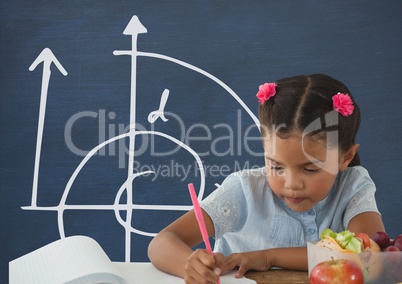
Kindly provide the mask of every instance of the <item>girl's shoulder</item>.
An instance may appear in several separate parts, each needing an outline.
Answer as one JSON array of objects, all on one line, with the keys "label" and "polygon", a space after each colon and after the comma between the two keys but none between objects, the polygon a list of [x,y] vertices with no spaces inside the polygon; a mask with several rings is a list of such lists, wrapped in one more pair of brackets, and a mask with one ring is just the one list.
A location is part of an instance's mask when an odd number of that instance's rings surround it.
[{"label": "girl's shoulder", "polygon": [[368,171],[364,167],[360,166],[356,166],[352,167],[348,167],[345,171],[339,173],[337,186],[343,188],[347,187],[350,192],[357,191],[370,188],[375,191],[375,186],[374,182],[371,178]]},{"label": "girl's shoulder", "polygon": [[352,167],[348,167],[342,172],[340,172],[340,178],[342,179],[346,179],[352,181],[367,180],[367,179],[371,180],[368,170],[362,166],[354,166]]}]

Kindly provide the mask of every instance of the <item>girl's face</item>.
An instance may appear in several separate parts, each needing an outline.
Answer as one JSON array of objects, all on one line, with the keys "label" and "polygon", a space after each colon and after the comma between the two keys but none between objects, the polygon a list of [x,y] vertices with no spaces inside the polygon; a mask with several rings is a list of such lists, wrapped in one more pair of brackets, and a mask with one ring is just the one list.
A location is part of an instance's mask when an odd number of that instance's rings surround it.
[{"label": "girl's face", "polygon": [[346,162],[342,156],[338,154],[337,148],[331,148],[327,149],[325,141],[313,141],[307,138],[302,139],[301,135],[293,135],[285,139],[280,138],[274,134],[267,138],[263,141],[268,182],[274,193],[280,198],[293,210],[299,212],[303,212],[310,209],[327,196],[330,191],[340,167],[343,167]]}]

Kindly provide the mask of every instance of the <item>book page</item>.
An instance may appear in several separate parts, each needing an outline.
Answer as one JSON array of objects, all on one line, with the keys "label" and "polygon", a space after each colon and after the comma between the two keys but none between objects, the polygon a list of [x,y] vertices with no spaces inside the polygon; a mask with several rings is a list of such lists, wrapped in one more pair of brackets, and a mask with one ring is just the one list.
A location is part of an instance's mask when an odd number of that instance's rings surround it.
[{"label": "book page", "polygon": [[[96,241],[88,237],[82,236],[73,236],[58,240],[39,249],[14,260],[9,263],[9,274],[10,284],[56,284],[60,283],[73,284],[105,283],[118,284],[132,283],[149,284],[169,284],[184,283],[184,279],[162,272],[157,269],[150,263],[137,263],[111,262],[107,255]],[[251,284],[256,282],[246,278],[237,279],[234,277],[235,271],[221,277],[221,284]]]},{"label": "book page", "polygon": [[[185,282],[182,278],[165,273],[157,269],[150,263],[135,263],[113,262],[119,270],[122,277],[126,279],[128,283],[132,284],[137,283],[146,284],[144,283],[172,284],[182,284]],[[231,273],[221,276],[220,281],[221,284],[256,284],[255,280],[248,279],[244,277],[239,279],[234,277],[235,271],[231,272]]]},{"label": "book page", "polygon": [[68,283],[80,284],[91,283],[126,283],[122,278],[118,276],[118,271],[100,246],[96,241],[88,237],[82,236],[73,236],[58,240],[28,254],[14,260],[9,263],[9,276],[10,284],[23,284],[27,283],[34,284],[45,284]]}]

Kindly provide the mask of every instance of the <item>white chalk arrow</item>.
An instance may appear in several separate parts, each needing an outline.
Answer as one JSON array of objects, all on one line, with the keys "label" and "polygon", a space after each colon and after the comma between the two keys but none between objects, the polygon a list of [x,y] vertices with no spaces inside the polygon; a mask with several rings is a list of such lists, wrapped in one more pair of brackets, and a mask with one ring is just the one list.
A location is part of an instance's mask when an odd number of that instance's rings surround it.
[{"label": "white chalk arrow", "polygon": [[30,71],[33,71],[43,61],[43,70],[40,103],[39,118],[38,123],[37,140],[35,157],[35,161],[33,182],[32,195],[31,206],[36,208],[37,202],[38,178],[39,174],[39,169],[41,150],[46,108],[47,95],[51,72],[50,66],[52,62],[53,62],[60,72],[65,76],[68,74],[67,72],[57,59],[49,48],[45,48],[39,55],[29,68]]},{"label": "white chalk arrow", "polygon": [[[137,62],[137,42],[138,34],[147,33],[147,29],[142,25],[137,16],[134,15],[123,32],[124,35],[131,35],[132,39],[132,46],[131,50],[125,51],[121,51],[117,50],[112,53],[115,55],[131,55],[131,75],[130,98],[130,118],[129,141],[129,153],[128,164],[127,185],[126,189],[127,203],[128,208],[133,207],[133,195],[132,180],[137,176],[134,172],[135,148],[136,124],[136,84]],[[126,228],[126,254],[125,258],[126,262],[130,262],[131,240],[131,231]],[[128,210],[126,213],[126,223],[131,226],[132,214],[132,210]]]},{"label": "white chalk arrow", "polygon": [[132,49],[128,51],[121,51],[117,50],[112,53],[115,55],[131,55],[131,75],[130,98],[130,130],[131,134],[130,136],[129,157],[128,174],[129,176],[133,175],[134,156],[135,142],[135,135],[136,113],[136,82],[137,60],[137,42],[138,34],[147,33],[147,29],[141,23],[136,15],[134,15],[128,24],[123,32],[123,34],[132,36]]},{"label": "white chalk arrow", "polygon": [[147,29],[141,23],[136,15],[134,15],[131,19],[130,21],[123,32],[123,34],[128,35],[137,35],[143,33],[147,33]]}]

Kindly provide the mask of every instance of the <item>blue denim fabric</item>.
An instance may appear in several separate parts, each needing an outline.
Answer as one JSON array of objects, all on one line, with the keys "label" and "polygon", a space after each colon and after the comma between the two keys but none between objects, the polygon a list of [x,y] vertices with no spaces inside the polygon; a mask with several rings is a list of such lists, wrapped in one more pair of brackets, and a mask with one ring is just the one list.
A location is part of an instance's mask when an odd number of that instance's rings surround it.
[{"label": "blue denim fabric", "polygon": [[241,171],[234,173],[227,177],[219,187],[201,202],[201,206],[209,215],[214,223],[215,231],[215,250],[227,255],[236,252],[252,251],[278,247],[287,247],[306,246],[308,242],[314,242],[319,240],[319,234],[323,229],[328,227],[335,231],[341,231],[346,229],[349,222],[353,217],[363,212],[371,211],[379,213],[377,207],[374,195],[376,190],[375,186],[366,169],[360,166],[356,166],[339,173],[328,196],[306,212],[297,212],[292,210],[280,199],[274,194],[268,184],[264,168]]}]

